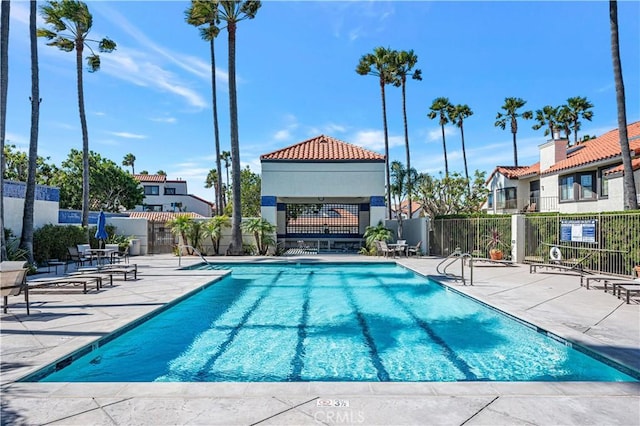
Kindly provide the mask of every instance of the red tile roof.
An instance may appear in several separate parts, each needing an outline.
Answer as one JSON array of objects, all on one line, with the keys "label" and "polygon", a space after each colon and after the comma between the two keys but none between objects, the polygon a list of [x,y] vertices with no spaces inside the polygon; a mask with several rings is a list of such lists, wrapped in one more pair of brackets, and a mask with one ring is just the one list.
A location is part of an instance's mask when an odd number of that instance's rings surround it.
[{"label": "red tile roof", "polygon": [[153,182],[164,183],[166,180],[166,175],[156,175],[138,174],[134,174],[133,176],[137,181],[142,182]]},{"label": "red tile roof", "polygon": [[173,219],[178,216],[185,215],[195,219],[202,219],[206,218],[206,217],[193,212],[133,212],[128,212],[130,218],[143,218],[148,220],[151,222],[166,222]]},{"label": "red tile roof", "polygon": [[509,179],[516,179],[534,176],[538,175],[540,167],[539,162],[529,166],[497,166],[492,173],[486,180],[485,183],[488,184],[493,178],[496,173],[500,173],[504,176]]},{"label": "red tile roof", "polygon": [[[608,175],[616,173],[622,173],[624,168],[624,164],[621,164],[617,166],[610,169],[605,172],[605,175]],[[632,160],[632,170],[636,171],[640,169],[640,158],[636,158]]]},{"label": "red tile roof", "polygon": [[[591,139],[576,146],[570,147],[567,152],[567,158],[555,164],[546,170],[542,171],[542,174],[548,174],[580,166],[605,160],[621,158],[621,150],[619,140],[619,133],[618,129],[614,129],[594,139]],[[627,130],[630,149],[636,153],[631,156],[640,155],[640,121],[627,125]]]},{"label": "red tile roof", "polygon": [[260,156],[260,161],[264,160],[271,161],[275,160],[296,161],[342,161],[346,160],[353,161],[384,161],[385,157],[380,154],[325,135],[321,135],[297,144]]}]

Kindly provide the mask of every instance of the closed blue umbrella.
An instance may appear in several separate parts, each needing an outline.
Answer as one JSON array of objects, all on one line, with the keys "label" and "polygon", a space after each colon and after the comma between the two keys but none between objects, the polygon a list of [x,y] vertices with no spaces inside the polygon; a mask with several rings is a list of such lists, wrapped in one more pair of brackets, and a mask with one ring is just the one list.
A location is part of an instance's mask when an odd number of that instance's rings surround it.
[{"label": "closed blue umbrella", "polygon": [[103,211],[101,211],[98,218],[97,225],[97,230],[95,234],[95,238],[99,240],[105,240],[109,237],[106,231],[106,219],[105,215]]}]

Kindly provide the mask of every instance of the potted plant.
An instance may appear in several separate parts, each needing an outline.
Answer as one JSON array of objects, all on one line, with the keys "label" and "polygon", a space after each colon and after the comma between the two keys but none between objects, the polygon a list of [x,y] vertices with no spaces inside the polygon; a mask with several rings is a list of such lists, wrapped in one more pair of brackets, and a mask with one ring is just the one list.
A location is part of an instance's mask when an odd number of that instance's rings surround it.
[{"label": "potted plant", "polygon": [[501,236],[498,230],[494,228],[490,232],[486,239],[487,243],[486,246],[489,251],[489,255],[492,260],[501,260],[503,257],[503,252],[502,248],[506,245],[502,241]]}]

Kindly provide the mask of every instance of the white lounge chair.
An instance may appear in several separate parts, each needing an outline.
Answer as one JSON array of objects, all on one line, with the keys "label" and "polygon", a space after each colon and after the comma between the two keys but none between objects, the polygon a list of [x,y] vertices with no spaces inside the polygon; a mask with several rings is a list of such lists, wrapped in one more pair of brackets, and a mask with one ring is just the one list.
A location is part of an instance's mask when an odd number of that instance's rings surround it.
[{"label": "white lounge chair", "polygon": [[[8,303],[8,296],[17,296],[23,291],[26,305],[27,315],[31,314],[29,310],[28,287],[25,283],[26,274],[28,269],[26,268],[6,270],[7,265],[5,265],[1,271],[0,269],[0,294],[4,299],[3,309],[4,313],[7,313]],[[22,262],[23,266],[26,262]]]}]

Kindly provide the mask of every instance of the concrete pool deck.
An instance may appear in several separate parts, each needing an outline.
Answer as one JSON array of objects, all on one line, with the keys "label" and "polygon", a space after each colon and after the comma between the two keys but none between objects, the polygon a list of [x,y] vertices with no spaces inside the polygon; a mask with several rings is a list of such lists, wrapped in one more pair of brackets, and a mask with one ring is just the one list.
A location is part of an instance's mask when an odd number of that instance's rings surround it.
[{"label": "concrete pool deck", "polygon": [[[70,353],[222,275],[225,271],[178,271],[178,258],[171,255],[133,256],[130,261],[139,265],[138,281],[123,281],[121,276],[114,277],[114,286],[83,293],[77,288],[30,291],[31,315],[26,315],[22,296],[9,298],[9,312],[1,315],[1,424],[163,425],[168,424],[223,425],[279,424],[290,425],[325,424],[412,425],[501,425],[523,424],[546,425],[640,425],[640,383],[566,382],[526,382],[382,383],[378,382],[334,383],[15,383],[18,379]],[[580,285],[579,276],[554,273],[530,273],[527,265],[506,266],[494,265],[474,267],[474,286],[464,286],[459,282],[443,280],[444,284],[562,337],[618,360],[636,370],[640,370],[640,305],[635,297],[630,305],[597,287],[588,290]],[[381,261],[385,259],[353,255],[309,255],[277,258],[209,258],[210,261]],[[436,275],[436,266],[442,259],[426,257],[394,260],[424,275]],[[199,257],[182,257],[182,266],[200,263]]]}]

